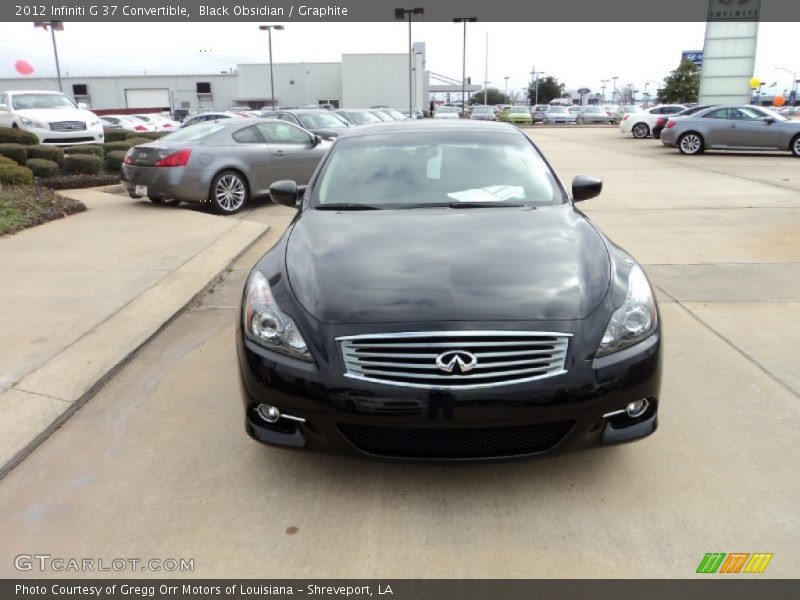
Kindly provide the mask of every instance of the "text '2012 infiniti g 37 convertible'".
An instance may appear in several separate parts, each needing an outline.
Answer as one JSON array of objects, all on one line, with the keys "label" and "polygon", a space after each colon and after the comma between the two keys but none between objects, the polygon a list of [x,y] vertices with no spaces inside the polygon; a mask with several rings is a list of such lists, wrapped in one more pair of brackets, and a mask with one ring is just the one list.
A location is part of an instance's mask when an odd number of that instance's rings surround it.
[{"label": "text '2012 infiniti g 37 convertible'", "polygon": [[296,216],[278,243],[259,260],[247,279],[236,338],[246,430],[255,440],[280,446],[408,459],[484,459],[535,455],[639,439],[656,431],[661,369],[661,326],[654,294],[640,265],[628,254],[608,240],[573,204],[601,193],[600,179],[576,176],[569,195],[533,142],[516,128],[497,122],[390,123],[355,129],[339,138],[323,159],[301,197],[295,181],[276,181],[269,190],[274,202],[299,208]]}]

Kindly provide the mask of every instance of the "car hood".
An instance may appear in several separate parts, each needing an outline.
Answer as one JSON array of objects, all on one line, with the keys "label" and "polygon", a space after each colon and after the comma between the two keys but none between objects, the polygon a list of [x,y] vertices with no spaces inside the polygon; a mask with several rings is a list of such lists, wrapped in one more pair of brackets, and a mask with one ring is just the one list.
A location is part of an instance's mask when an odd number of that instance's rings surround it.
[{"label": "car hood", "polygon": [[332,212],[309,209],[297,221],[286,244],[286,267],[291,288],[300,305],[318,321],[335,324],[437,321],[561,320],[582,319],[591,313],[604,298],[610,283],[610,261],[604,241],[584,217],[569,205],[537,208],[418,209]]},{"label": "car hood", "polygon": [[77,109],[15,109],[14,112],[17,115],[45,122],[76,121],[82,121],[88,124],[100,119],[95,114],[89,111]]}]

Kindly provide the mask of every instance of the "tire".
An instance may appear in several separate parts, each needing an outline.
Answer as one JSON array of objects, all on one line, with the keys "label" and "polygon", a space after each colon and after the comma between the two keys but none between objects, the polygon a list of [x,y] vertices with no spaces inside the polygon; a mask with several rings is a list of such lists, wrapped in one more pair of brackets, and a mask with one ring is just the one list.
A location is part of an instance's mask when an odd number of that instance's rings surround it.
[{"label": "tire", "polygon": [[796,135],[793,139],[790,144],[790,149],[792,153],[795,157],[800,157],[800,135]]},{"label": "tire", "polygon": [[241,173],[231,170],[225,170],[216,175],[210,187],[209,195],[211,203],[214,209],[218,214],[227,215],[234,214],[243,208],[249,198],[249,189],[247,181]]},{"label": "tire", "polygon": [[645,123],[640,122],[635,124],[632,128],[632,134],[634,138],[639,139],[643,139],[647,138],[650,134],[650,130],[649,126]]},{"label": "tire", "polygon": [[702,137],[699,133],[693,132],[688,132],[683,134],[682,134],[678,141],[678,147],[680,152],[685,155],[694,155],[702,153],[704,150],[704,142]]}]

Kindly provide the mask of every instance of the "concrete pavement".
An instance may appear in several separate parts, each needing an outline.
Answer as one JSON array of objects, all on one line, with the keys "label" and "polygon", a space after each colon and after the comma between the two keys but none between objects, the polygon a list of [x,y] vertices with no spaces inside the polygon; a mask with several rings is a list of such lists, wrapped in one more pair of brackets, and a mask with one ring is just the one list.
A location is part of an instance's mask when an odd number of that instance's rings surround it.
[{"label": "concrete pavement", "polygon": [[[194,558],[195,571],[168,575],[203,577],[484,577],[499,578],[562,577],[691,578],[705,552],[770,552],[775,555],[763,577],[795,577],[800,553],[797,463],[800,456],[797,383],[791,368],[798,340],[798,255],[792,252],[792,232],[800,232],[800,194],[781,175],[797,170],[798,159],[773,157],[775,184],[740,177],[750,160],[708,155],[693,163],[649,140],[629,142],[615,131],[584,129],[531,133],[567,181],[577,171],[603,176],[607,191],[581,206],[609,235],[642,260],[659,293],[665,332],[665,365],[659,432],[640,443],[545,459],[487,464],[427,464],[372,461],[289,452],[260,446],[244,435],[232,338],[242,285],[247,271],[292,217],[289,209],[262,206],[241,217],[269,221],[274,227],[220,278],[213,290],[173,321],[65,425],[0,482],[0,511],[4,516],[0,550],[0,577],[79,575],[70,573],[19,573],[12,565],[14,555],[39,551],[62,557]],[[767,243],[778,228],[784,248]],[[649,171],[663,169],[662,176],[646,184]],[[120,576],[158,576],[164,573],[124,572]],[[754,191],[752,209],[743,197]]]},{"label": "concrete pavement", "polygon": [[239,254],[266,230],[265,224],[219,217],[198,211],[176,210],[94,189],[63,192],[87,204],[87,212],[39,226],[0,240],[0,312],[2,316],[0,354],[0,476],[72,413],[117,366],[163,326]]}]

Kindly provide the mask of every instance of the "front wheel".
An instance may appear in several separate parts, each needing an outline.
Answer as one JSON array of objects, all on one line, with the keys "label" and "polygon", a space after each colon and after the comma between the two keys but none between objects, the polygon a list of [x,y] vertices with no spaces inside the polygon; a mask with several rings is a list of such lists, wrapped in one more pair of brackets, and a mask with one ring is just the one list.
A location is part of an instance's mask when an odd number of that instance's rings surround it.
[{"label": "front wheel", "polygon": [[233,214],[239,211],[243,207],[247,200],[249,195],[247,182],[242,175],[234,171],[223,171],[216,176],[211,184],[210,195],[211,202],[216,212],[220,214],[227,215]]},{"label": "front wheel", "polygon": [[650,133],[649,126],[645,123],[638,123],[633,126],[632,131],[633,137],[637,139],[643,139],[647,137]]},{"label": "front wheel", "polygon": [[696,155],[704,151],[704,145],[702,137],[698,134],[693,132],[689,132],[684,134],[679,138],[678,147],[681,153],[687,155]]},{"label": "front wheel", "polygon": [[796,157],[800,157],[800,135],[798,135],[791,141],[791,150],[792,154]]}]

